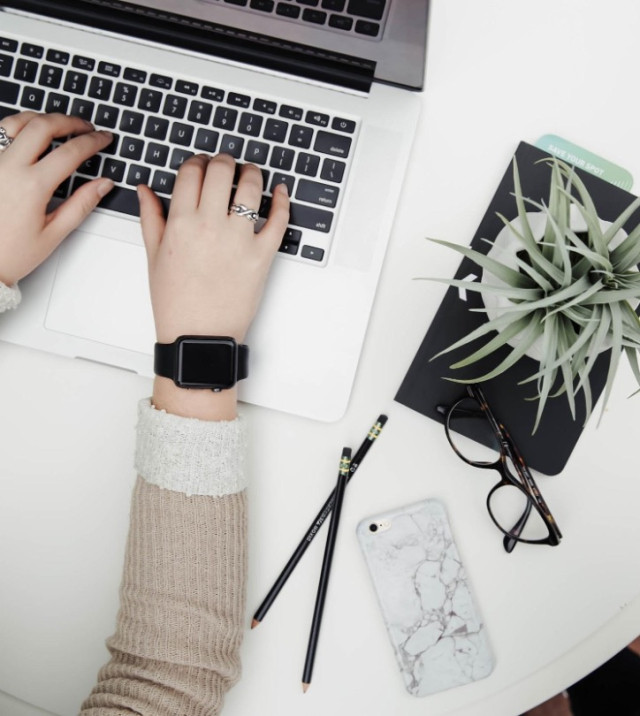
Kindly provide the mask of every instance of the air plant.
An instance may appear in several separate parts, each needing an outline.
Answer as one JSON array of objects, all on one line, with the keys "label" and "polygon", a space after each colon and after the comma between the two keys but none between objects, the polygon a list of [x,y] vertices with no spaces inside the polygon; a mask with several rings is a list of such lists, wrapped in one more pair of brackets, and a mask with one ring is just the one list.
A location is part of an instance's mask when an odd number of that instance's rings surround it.
[{"label": "air plant", "polygon": [[[523,195],[517,165],[513,163],[514,193],[518,217],[511,221],[497,214],[522,248],[513,257],[512,267],[478,251],[440,240],[432,240],[465,255],[495,279],[493,283],[448,279],[432,279],[480,293],[484,296],[495,295],[508,299],[497,315],[434,357],[450,352],[482,337],[489,337],[482,347],[449,367],[455,369],[470,365],[492,354],[515,338],[518,342],[504,359],[490,371],[473,379],[448,378],[461,383],[486,381],[502,373],[515,364],[537,341],[542,353],[537,370],[520,383],[535,383],[538,406],[533,433],[537,430],[547,399],[565,394],[574,420],[576,413],[576,396],[583,391],[587,421],[594,405],[588,376],[599,354],[610,347],[611,352],[602,407],[604,413],[623,349],[626,354],[636,380],[640,386],[640,371],[637,352],[640,348],[640,322],[634,308],[640,299],[640,223],[620,243],[621,229],[640,205],[640,199],[636,199],[607,227],[598,217],[594,203],[586,187],[572,167],[556,159],[543,159],[551,166],[551,177],[548,203],[533,201]],[[536,238],[526,207],[544,215],[544,235]],[[572,228],[571,214],[582,216],[584,231]]]}]

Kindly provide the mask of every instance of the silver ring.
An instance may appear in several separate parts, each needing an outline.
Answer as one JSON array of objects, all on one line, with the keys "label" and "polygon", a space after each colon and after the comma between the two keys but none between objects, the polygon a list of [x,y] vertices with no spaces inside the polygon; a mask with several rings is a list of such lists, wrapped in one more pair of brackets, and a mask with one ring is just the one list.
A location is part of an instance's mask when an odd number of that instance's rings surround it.
[{"label": "silver ring", "polygon": [[11,144],[15,140],[11,137],[9,137],[4,127],[0,126],[0,153],[4,152]]},{"label": "silver ring", "polygon": [[235,203],[230,206],[229,211],[229,215],[234,214],[245,218],[255,224],[260,218],[258,211],[253,210],[242,204],[235,204]]}]

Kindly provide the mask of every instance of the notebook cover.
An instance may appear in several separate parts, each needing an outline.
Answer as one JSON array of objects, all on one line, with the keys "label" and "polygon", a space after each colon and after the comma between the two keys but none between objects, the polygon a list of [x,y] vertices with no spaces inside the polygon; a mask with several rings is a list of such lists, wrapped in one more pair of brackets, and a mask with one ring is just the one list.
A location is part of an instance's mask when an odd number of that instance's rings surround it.
[{"label": "notebook cover", "polygon": [[[475,291],[468,291],[463,299],[457,287],[449,287],[395,398],[398,402],[443,424],[443,416],[435,410],[437,405],[450,405],[465,394],[465,386],[452,382],[442,377],[474,378],[486,373],[504,359],[511,349],[506,346],[474,365],[452,371],[449,366],[468,355],[486,342],[491,334],[431,361],[433,356],[476,328],[487,320],[485,314],[472,312],[467,308],[483,307],[482,297]],[[575,422],[571,415],[565,395],[548,399],[537,433],[532,435],[538,400],[526,400],[536,394],[534,384],[518,385],[520,381],[532,375],[539,363],[525,356],[506,372],[483,384],[483,390],[495,414],[505,425],[530,467],[549,475],[559,474],[565,466],[582,432],[585,414],[582,392],[577,396]],[[511,160],[471,243],[473,249],[486,254],[491,248],[483,238],[493,240],[503,226],[497,211],[511,221],[517,216]],[[546,162],[536,163],[550,155],[522,141],[515,152],[524,196],[547,203],[551,170]],[[612,221],[636,198],[631,194],[582,170],[576,170],[590,193],[601,219]],[[598,357],[590,374],[594,405],[605,386],[610,350]],[[481,277],[482,269],[465,256],[455,275],[455,279],[466,279],[471,273]],[[624,229],[628,232],[640,222],[640,209],[631,216]],[[597,419],[599,406],[594,408],[592,419]],[[435,245],[433,250],[450,250]],[[429,275],[427,265],[421,275]]]}]

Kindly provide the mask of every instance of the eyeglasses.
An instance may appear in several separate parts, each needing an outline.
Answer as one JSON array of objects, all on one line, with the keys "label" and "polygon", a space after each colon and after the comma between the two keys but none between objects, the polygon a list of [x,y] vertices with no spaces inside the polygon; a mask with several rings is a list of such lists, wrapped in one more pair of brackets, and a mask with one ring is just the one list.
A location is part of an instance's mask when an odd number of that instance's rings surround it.
[{"label": "eyeglasses", "polygon": [[562,535],[527,466],[504,426],[497,419],[491,410],[479,385],[467,385],[468,396],[460,399],[449,408],[437,405],[437,410],[445,416],[445,431],[450,445],[460,458],[474,467],[497,470],[503,478],[490,490],[487,499],[487,507],[491,518],[504,535],[503,544],[506,551],[510,553],[518,542],[537,544],[559,545]]}]

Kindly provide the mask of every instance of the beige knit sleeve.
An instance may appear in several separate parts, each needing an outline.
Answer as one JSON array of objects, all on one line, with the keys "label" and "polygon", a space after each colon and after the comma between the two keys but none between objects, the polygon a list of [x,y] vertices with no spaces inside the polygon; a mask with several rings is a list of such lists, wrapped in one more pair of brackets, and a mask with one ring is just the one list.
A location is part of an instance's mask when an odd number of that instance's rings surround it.
[{"label": "beige knit sleeve", "polygon": [[[109,716],[132,714],[147,716],[201,716],[219,714],[226,691],[240,678],[239,652],[244,628],[246,565],[246,494],[244,489],[215,496],[208,494],[192,494],[165,488],[138,477],[132,499],[130,527],[121,592],[121,602],[115,634],[106,642],[112,658],[100,671],[97,684],[82,707],[81,716]],[[201,462],[222,431],[237,429],[233,424],[203,426],[198,420],[189,424],[170,416],[161,431],[155,423],[159,416],[153,414],[154,430],[166,442],[175,438],[183,448],[183,465],[188,473],[192,459]],[[138,428],[138,439],[148,450],[154,446],[142,418]],[[236,456],[219,454],[222,464],[237,463]],[[232,441],[218,451],[238,451],[238,446]]]}]

